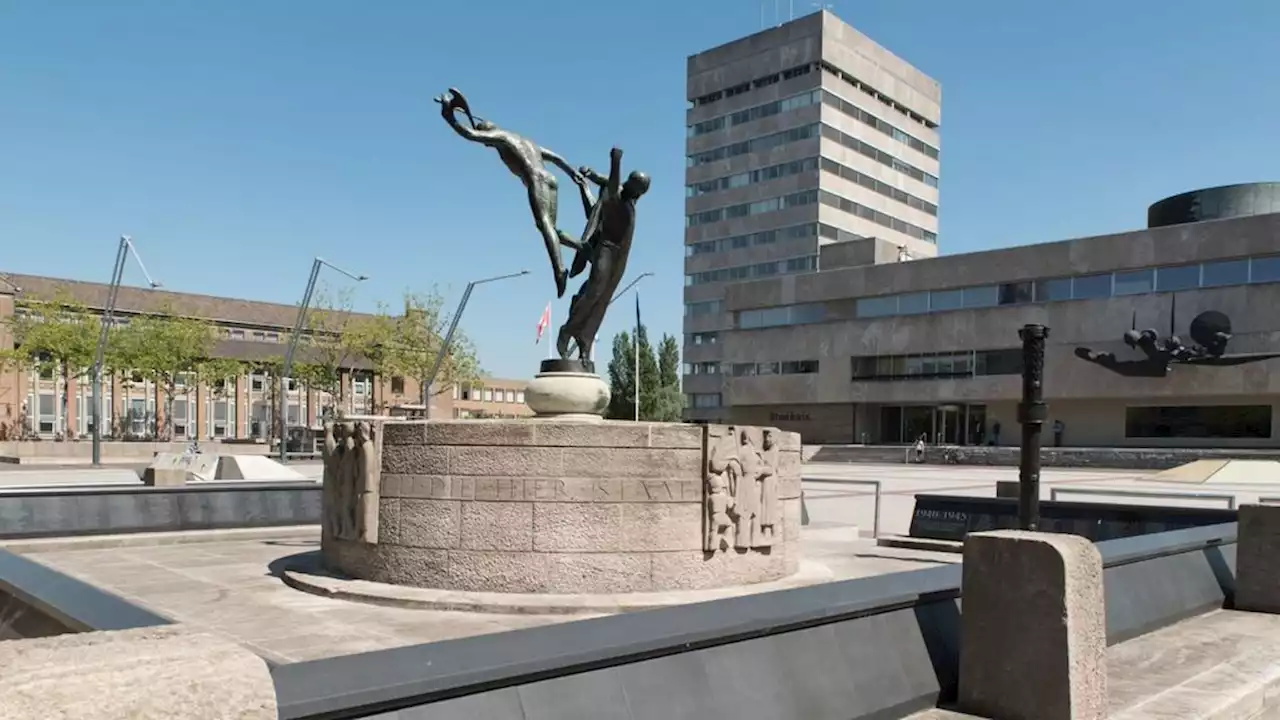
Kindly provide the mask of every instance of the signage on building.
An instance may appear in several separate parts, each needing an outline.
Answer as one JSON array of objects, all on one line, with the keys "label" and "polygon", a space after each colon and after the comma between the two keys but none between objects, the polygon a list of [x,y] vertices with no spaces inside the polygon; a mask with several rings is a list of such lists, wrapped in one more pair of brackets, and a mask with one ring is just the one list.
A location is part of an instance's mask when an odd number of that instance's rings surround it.
[{"label": "signage on building", "polygon": [[809,413],[803,412],[770,412],[770,422],[805,421],[811,421]]}]

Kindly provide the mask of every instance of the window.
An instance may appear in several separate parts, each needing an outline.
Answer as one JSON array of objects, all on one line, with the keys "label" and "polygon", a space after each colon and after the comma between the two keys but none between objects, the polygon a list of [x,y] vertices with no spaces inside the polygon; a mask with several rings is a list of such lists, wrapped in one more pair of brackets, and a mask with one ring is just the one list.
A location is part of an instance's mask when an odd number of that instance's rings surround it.
[{"label": "window", "polygon": [[299,426],[301,423],[301,407],[299,403],[295,402],[291,402],[287,404],[286,413],[287,420],[286,421],[288,426],[293,427]]},{"label": "window", "polygon": [[930,305],[932,311],[942,311],[960,309],[963,305],[963,290],[947,290],[943,291],[932,291]]},{"label": "window", "polygon": [[1160,292],[1170,292],[1197,288],[1200,284],[1201,265],[1184,265],[1178,266],[1158,268],[1156,274],[1155,289]]},{"label": "window", "polygon": [[[865,356],[852,358],[852,379],[856,381],[879,380],[962,378],[983,375],[1020,374],[1021,370],[1021,351],[1017,349],[987,351],[956,351],[933,353],[922,353],[886,356]],[[817,372],[816,361],[812,371]]]},{"label": "window", "polygon": [[700,333],[691,333],[686,335],[686,344],[699,345],[707,345],[716,344],[718,339],[718,332],[702,332]]},{"label": "window", "polygon": [[521,403],[525,403],[525,395],[524,391],[516,391],[516,402]]},{"label": "window", "polygon": [[856,315],[861,318],[869,318],[890,316],[897,314],[899,297],[895,295],[877,297],[859,298],[856,302]]},{"label": "window", "polygon": [[690,407],[698,408],[716,408],[721,406],[721,393],[690,393],[688,397]]},{"label": "window", "polygon": [[505,402],[510,403],[515,402],[515,392],[512,390],[506,390],[504,394],[505,394]]},{"label": "window", "polygon": [[1249,282],[1250,270],[1250,261],[1246,259],[1206,263],[1202,264],[1202,287],[1219,287],[1245,284]]},{"label": "window", "polygon": [[806,360],[802,361],[788,361],[781,363],[781,374],[813,374],[817,373],[819,364],[817,360]]},{"label": "window", "polygon": [[461,400],[477,400],[476,389],[470,386],[461,387]]},{"label": "window", "polygon": [[267,338],[265,332],[261,331],[253,331],[253,339],[259,341],[263,341]]},{"label": "window", "polygon": [[720,370],[720,363],[716,361],[709,361],[707,362],[685,363],[685,374],[690,375],[712,375],[719,374]]},{"label": "window", "polygon": [[1016,282],[1003,284],[999,286],[998,301],[1000,305],[1007,305],[1029,303],[1034,300],[1034,290],[1035,284],[1031,282]]},{"label": "window", "polygon": [[1272,408],[1268,405],[1251,406],[1139,406],[1126,408],[1126,438],[1243,438],[1264,439],[1271,438]]},{"label": "window", "polygon": [[745,329],[816,323],[825,319],[825,305],[817,303],[739,311],[737,324],[740,329]]},{"label": "window", "polygon": [[401,376],[393,376],[391,380],[391,390],[393,394],[403,394],[405,391],[405,378]]},{"label": "window", "polygon": [[252,374],[250,377],[250,388],[252,392],[260,392],[264,390],[265,382],[265,376],[258,374]]},{"label": "window", "polygon": [[1112,286],[1112,275],[1108,273],[1095,275],[1077,277],[1073,279],[1073,289],[1072,298],[1077,299],[1086,299],[1105,298],[1111,296]]},{"label": "window", "polygon": [[737,377],[752,376],[756,374],[757,367],[756,363],[733,363],[731,367],[732,376]]},{"label": "window", "polygon": [[975,357],[974,375],[1011,375],[1022,374],[1022,349],[1004,349],[978,352]]},{"label": "window", "polygon": [[228,433],[228,427],[234,424],[234,403],[224,400],[217,400],[212,403],[211,436],[217,438],[227,437]]},{"label": "window", "polygon": [[968,308],[974,308],[993,307],[998,304],[999,294],[999,286],[982,286],[978,287],[965,288],[963,291],[963,307]]},{"label": "window", "polygon": [[56,416],[56,399],[54,394],[48,393],[41,393],[38,398],[38,432],[46,434],[55,432]]},{"label": "window", "polygon": [[1280,256],[1271,256],[1267,257],[1259,257],[1251,259],[1250,282],[1255,283],[1265,283],[1280,282]]},{"label": "window", "polygon": [[173,432],[175,437],[187,437],[188,431],[188,402],[186,399],[178,398],[173,400],[172,405],[172,416],[171,421]]},{"label": "window", "polygon": [[722,305],[720,300],[686,303],[685,308],[685,313],[686,317],[717,314],[721,313]]},{"label": "window", "polygon": [[493,389],[486,388],[483,393],[483,402],[493,402]]},{"label": "window", "polygon": [[926,313],[929,311],[929,292],[913,293],[905,294],[898,297],[897,312],[904,315]]},{"label": "window", "polygon": [[1150,268],[1136,271],[1115,273],[1113,291],[1114,295],[1119,296],[1151,293],[1154,287],[1154,272]]},{"label": "window", "polygon": [[458,384],[454,384],[452,388],[452,396],[455,400],[459,399],[460,395],[460,388]]},{"label": "window", "polygon": [[1071,300],[1072,296],[1072,278],[1059,278],[1055,279],[1039,280],[1035,281],[1035,301],[1040,302]]},{"label": "window", "polygon": [[232,339],[241,340],[245,339],[245,331],[242,329],[228,329],[228,336]]}]

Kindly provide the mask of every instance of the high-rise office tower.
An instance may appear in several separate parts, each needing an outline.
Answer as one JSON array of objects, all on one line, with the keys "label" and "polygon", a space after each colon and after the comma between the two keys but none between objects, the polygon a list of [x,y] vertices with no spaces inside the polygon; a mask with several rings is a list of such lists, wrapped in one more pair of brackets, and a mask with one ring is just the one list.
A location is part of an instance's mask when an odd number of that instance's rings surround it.
[{"label": "high-rise office tower", "polygon": [[[725,312],[722,303],[728,284],[754,279],[810,272],[823,268],[909,260],[936,256],[941,85],[824,10],[689,57],[687,73],[686,270],[684,337],[686,419],[721,420],[721,392],[729,378],[721,364],[721,342],[738,320]],[[781,298],[761,297],[757,308],[775,306],[778,314],[804,311]],[[780,362],[775,370],[785,375],[787,362]],[[790,318],[775,318],[777,324],[790,324]],[[753,312],[753,322],[768,315]]]}]

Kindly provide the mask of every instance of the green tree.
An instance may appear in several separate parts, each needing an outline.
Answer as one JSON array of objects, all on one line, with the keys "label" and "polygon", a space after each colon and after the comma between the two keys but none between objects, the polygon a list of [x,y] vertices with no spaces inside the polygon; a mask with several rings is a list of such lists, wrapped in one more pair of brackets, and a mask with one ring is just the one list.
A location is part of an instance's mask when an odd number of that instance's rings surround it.
[{"label": "green tree", "polygon": [[679,346],[675,337],[664,334],[658,353],[659,379],[658,387],[655,391],[655,411],[653,420],[663,422],[678,422],[682,419],[685,400],[680,384],[680,374],[679,369],[680,361]]},{"label": "green tree", "polygon": [[20,312],[7,320],[13,337],[14,349],[0,352],[0,364],[17,369],[37,369],[40,373],[60,376],[61,382],[60,400],[63,420],[62,435],[68,438],[72,435],[67,411],[69,382],[72,378],[83,378],[88,375],[94,363],[101,321],[67,294],[60,291],[48,300],[27,300],[22,303]]},{"label": "green tree", "polygon": [[[647,328],[642,325],[639,330],[640,421],[676,422],[681,419],[684,399],[679,386],[679,351],[675,339],[664,335],[657,358],[649,342]],[[615,336],[613,343],[613,354],[608,366],[611,395],[610,404],[606,414],[609,419],[635,419],[636,344],[629,332],[622,332]]]},{"label": "green tree", "polygon": [[163,391],[165,408],[163,434],[160,427],[155,428],[157,437],[171,438],[173,403],[179,380],[196,376],[202,363],[209,361],[215,344],[214,327],[207,322],[166,313],[140,316],[131,319],[130,323],[119,330],[117,363],[137,373]]},{"label": "green tree", "polygon": [[[374,354],[371,344],[390,338],[391,332],[380,333],[387,325],[358,315],[353,311],[351,290],[346,287],[335,292],[323,287],[319,298],[306,317],[305,332],[296,355],[293,372],[294,378],[308,387],[328,394],[339,416],[346,405],[346,388],[342,380],[344,370],[349,370],[359,360]],[[305,362],[298,362],[298,355],[305,356]]]},{"label": "green tree", "polygon": [[[425,387],[440,351],[451,319],[444,310],[444,298],[435,289],[426,293],[405,293],[403,314],[394,320],[393,341],[389,343],[390,357],[386,365],[389,373],[415,379],[420,388]],[[474,346],[462,330],[458,328],[434,378],[434,394],[448,392],[455,384],[464,385],[476,382],[481,373]]]},{"label": "green tree", "polygon": [[612,356],[607,369],[609,377],[611,398],[606,414],[606,418],[622,420],[635,419],[635,366],[634,343],[629,333],[624,331],[617,334],[613,339]]},{"label": "green tree", "polygon": [[639,341],[640,397],[640,420],[657,420],[658,408],[657,401],[660,387],[659,378],[659,365],[652,346],[649,340],[646,326],[640,325],[638,333]]}]

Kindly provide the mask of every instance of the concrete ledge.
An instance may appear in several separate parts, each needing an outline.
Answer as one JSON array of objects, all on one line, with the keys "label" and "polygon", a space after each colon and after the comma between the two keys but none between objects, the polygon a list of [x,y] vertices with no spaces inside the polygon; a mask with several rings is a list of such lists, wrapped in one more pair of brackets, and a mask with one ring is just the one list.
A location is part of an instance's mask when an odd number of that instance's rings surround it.
[{"label": "concrete ledge", "polygon": [[46,720],[60,717],[81,720],[171,719],[238,720],[274,720],[278,717],[275,693],[268,667],[262,659],[229,640],[173,626],[126,631],[74,634],[41,639],[0,643],[0,666],[6,669],[0,677],[0,716],[8,720]]},{"label": "concrete ledge", "polygon": [[1239,511],[1237,558],[1237,576],[1234,608],[1241,610],[1270,613],[1280,613],[1280,535],[1280,506],[1256,505],[1244,505]]},{"label": "concrete ledge", "polygon": [[895,535],[883,535],[876,540],[878,546],[918,550],[953,553],[958,554],[963,552],[964,545],[962,541],[944,540]]}]

